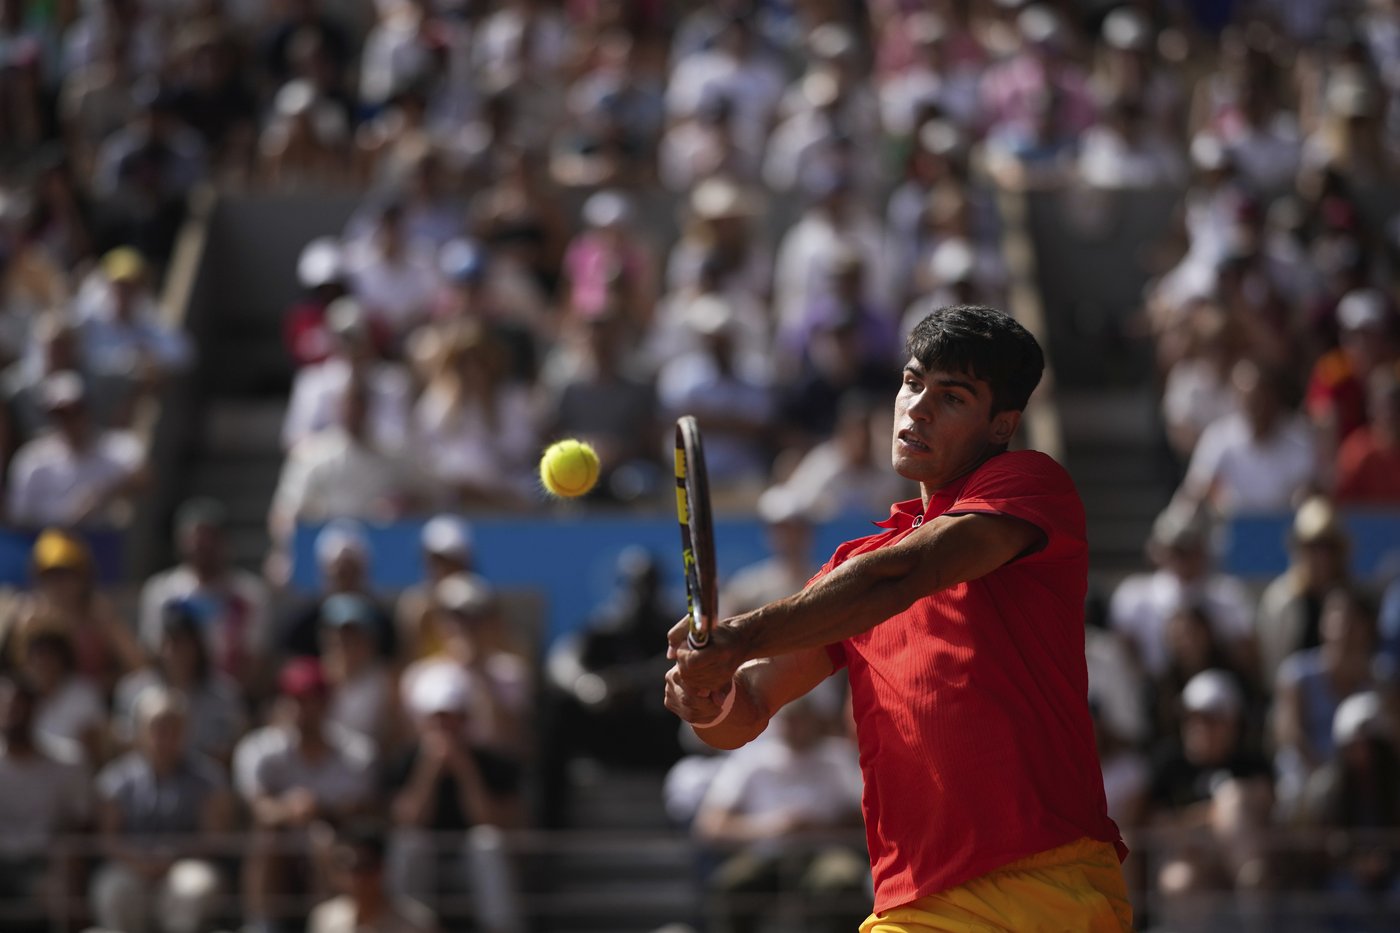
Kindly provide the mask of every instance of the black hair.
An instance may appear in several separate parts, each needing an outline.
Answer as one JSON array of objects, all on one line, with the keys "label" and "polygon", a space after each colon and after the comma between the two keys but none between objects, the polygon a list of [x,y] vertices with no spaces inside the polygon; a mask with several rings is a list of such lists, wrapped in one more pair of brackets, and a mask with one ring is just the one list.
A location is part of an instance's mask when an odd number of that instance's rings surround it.
[{"label": "black hair", "polygon": [[936,370],[969,374],[988,383],[992,392],[991,414],[1009,410],[1022,411],[1041,378],[1044,367],[1044,355],[1036,339],[1020,324],[1007,314],[985,306],[952,306],[933,311],[916,325],[906,341],[906,353],[929,372]]}]

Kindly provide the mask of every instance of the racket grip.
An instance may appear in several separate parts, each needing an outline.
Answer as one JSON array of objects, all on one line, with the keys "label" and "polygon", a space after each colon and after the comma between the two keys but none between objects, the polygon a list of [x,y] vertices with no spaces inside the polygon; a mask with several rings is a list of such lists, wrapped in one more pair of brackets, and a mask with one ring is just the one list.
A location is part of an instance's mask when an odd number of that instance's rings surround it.
[{"label": "racket grip", "polygon": [[702,639],[697,639],[693,631],[687,633],[687,642],[690,649],[695,650],[700,650],[706,647],[710,640],[707,633]]}]

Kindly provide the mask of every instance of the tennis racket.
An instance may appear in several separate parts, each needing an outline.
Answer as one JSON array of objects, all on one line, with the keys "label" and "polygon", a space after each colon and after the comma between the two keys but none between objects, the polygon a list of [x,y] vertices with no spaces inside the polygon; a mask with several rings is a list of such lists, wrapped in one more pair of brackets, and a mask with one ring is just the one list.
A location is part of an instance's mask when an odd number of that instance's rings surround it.
[{"label": "tennis racket", "polygon": [[680,527],[684,570],[687,592],[689,622],[688,643],[694,649],[702,648],[708,643],[717,612],[717,589],[712,520],[707,475],[699,426],[694,417],[686,415],[677,420],[675,434],[675,465],[677,510]]}]

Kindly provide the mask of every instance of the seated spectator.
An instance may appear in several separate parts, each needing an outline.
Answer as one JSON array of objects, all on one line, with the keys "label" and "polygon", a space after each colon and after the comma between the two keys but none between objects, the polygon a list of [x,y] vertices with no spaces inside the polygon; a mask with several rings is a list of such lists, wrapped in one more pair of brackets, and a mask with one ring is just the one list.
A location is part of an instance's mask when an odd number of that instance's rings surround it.
[{"label": "seated spectator", "polygon": [[1224,515],[1274,512],[1288,510],[1297,496],[1315,482],[1318,467],[1313,437],[1305,422],[1287,407],[1279,376],[1247,360],[1236,364],[1231,379],[1239,400],[1239,411],[1220,419],[1205,430],[1195,450],[1178,496],[1191,503],[1208,503]]},{"label": "seated spectator", "polygon": [[795,376],[787,381],[779,423],[785,426],[781,444],[804,450],[833,436],[836,430],[846,395],[878,394],[882,399],[887,392],[895,367],[884,359],[873,359],[863,353],[856,320],[849,318],[840,318],[825,322],[815,332]]},{"label": "seated spectator", "polygon": [[789,491],[780,485],[765,491],[757,500],[757,514],[764,524],[766,541],[773,556],[738,570],[728,577],[720,594],[720,615],[726,617],[740,614],[799,592],[819,569],[813,560],[813,529],[811,517]]},{"label": "seated spectator", "polygon": [[40,535],[31,553],[32,588],[13,597],[0,621],[0,640],[4,645],[0,666],[15,666],[28,636],[44,628],[55,628],[67,633],[75,647],[79,672],[96,683],[105,695],[121,675],[142,665],[145,659],[140,645],[109,599],[98,589],[92,554],[82,539],[51,528]]},{"label": "seated spectator", "polygon": [[[349,109],[345,101],[312,78],[299,76],[282,84],[273,97],[270,117],[258,138],[258,177],[262,183],[275,189],[302,191],[345,184],[351,176],[347,153],[351,140]],[[325,54],[313,37],[305,36],[298,39],[301,58],[314,67],[323,67]]]},{"label": "seated spectator", "polygon": [[389,660],[378,655],[378,627],[382,621],[380,608],[364,596],[342,592],[326,599],[321,612],[322,662],[332,690],[332,700],[327,716],[329,722],[363,738],[382,751],[391,751],[394,744],[393,727],[398,723],[394,679]]},{"label": "seated spectator", "polygon": [[1103,121],[1085,134],[1078,157],[1078,175],[1090,187],[1108,189],[1144,189],[1165,188],[1181,184],[1187,175],[1185,163],[1176,143],[1154,128],[1150,121],[1143,101],[1130,98],[1117,98],[1106,106]]},{"label": "seated spectator", "polygon": [[1314,649],[1321,643],[1321,618],[1324,599],[1331,590],[1349,585],[1350,539],[1336,511],[1326,499],[1315,497],[1304,502],[1295,515],[1289,537],[1290,565],[1288,570],[1269,584],[1261,596],[1255,621],[1255,636],[1259,651],[1259,680],[1266,689],[1272,690],[1284,659],[1298,651]]},{"label": "seated spectator", "polygon": [[[465,239],[454,239],[443,245],[437,258],[444,285],[434,300],[434,325],[418,332],[446,335],[470,326],[480,327],[493,345],[501,350],[505,359],[498,367],[503,378],[518,383],[533,383],[537,379],[541,346],[554,322],[547,318],[533,286],[522,287],[519,270],[513,270],[496,255],[489,255],[484,247]],[[413,357],[420,337],[414,334],[407,349]]]},{"label": "seated spectator", "polygon": [[13,922],[17,933],[37,933],[51,928],[44,913],[63,911],[62,901],[71,895],[71,866],[55,855],[54,845],[63,835],[84,831],[90,821],[91,791],[89,774],[81,765],[77,749],[56,748],[33,727],[38,695],[23,679],[0,677],[0,824],[6,828],[0,835],[0,905],[25,908]]},{"label": "seated spectator", "polygon": [[554,371],[550,386],[551,396],[542,437],[577,437],[590,443],[598,453],[602,468],[598,493],[616,500],[629,501],[652,491],[660,480],[656,461],[661,437],[654,386],[633,374],[624,356],[623,323],[616,313],[610,312],[580,322],[573,351],[545,369]]},{"label": "seated spectator", "polygon": [[369,424],[370,435],[380,449],[398,451],[406,445],[408,434],[411,387],[408,374],[400,365],[382,360],[375,343],[372,322],[362,306],[353,298],[341,298],[332,303],[326,311],[327,327],[333,338],[331,354],[324,362],[303,367],[295,377],[282,433],[283,448],[289,449],[302,439],[334,424],[347,386],[356,379],[364,382],[370,397]]},{"label": "seated spectator", "polygon": [[443,637],[437,627],[434,613],[436,587],[450,575],[471,573],[474,564],[472,528],[468,523],[452,515],[440,514],[425,522],[420,533],[420,545],[425,574],[422,580],[409,586],[399,595],[395,610],[395,620],[401,661],[412,662],[442,651]]},{"label": "seated spectator", "polygon": [[1373,288],[1351,290],[1338,301],[1336,312],[1339,346],[1321,356],[1312,369],[1305,400],[1306,411],[1327,451],[1335,451],[1367,423],[1369,382],[1375,374],[1400,365],[1400,326],[1383,292]]},{"label": "seated spectator", "polygon": [[687,413],[697,417],[705,429],[707,470],[718,489],[760,485],[768,473],[770,454],[769,446],[777,402],[766,380],[760,382],[748,376],[741,368],[743,347],[739,319],[730,305],[720,297],[691,304],[687,310],[688,326],[695,332],[698,346],[668,363],[657,374],[657,396],[668,421]]},{"label": "seated spectator", "polygon": [[75,300],[87,369],[106,387],[122,387],[134,398],[155,391],[174,376],[189,369],[194,362],[194,348],[187,333],[164,322],[150,280],[151,272],[143,255],[132,247],[119,247],[103,256],[98,273],[89,278]]},{"label": "seated spectator", "polygon": [[1112,595],[1109,608],[1110,627],[1126,639],[1141,670],[1155,678],[1164,673],[1169,661],[1167,631],[1169,619],[1183,607],[1198,606],[1212,622],[1216,640],[1224,646],[1242,670],[1252,670],[1251,653],[1251,624],[1255,606],[1244,584],[1234,577],[1213,572],[1208,544],[1208,526],[1203,517],[1174,506],[1163,511],[1154,522],[1148,545],[1148,557],[1157,568],[1154,572],[1131,575],[1122,581]]},{"label": "seated spectator", "polygon": [[[724,852],[735,849],[708,879],[726,930],[758,931],[763,923],[764,911],[756,908],[756,896],[782,893],[785,879],[796,879],[797,891],[807,896],[828,898],[841,893],[858,894],[864,891],[866,869],[862,854],[843,844],[828,843],[818,846],[801,839],[802,834],[859,827],[861,784],[855,751],[849,739],[830,736],[812,698],[804,698],[784,706],[773,718],[775,733],[771,741],[760,742],[742,754],[731,755],[721,764],[700,806],[691,830],[699,840]],[[865,912],[858,897],[850,908],[824,906],[819,916],[807,916],[804,929],[819,931],[850,930]]]},{"label": "seated spectator", "polygon": [[1378,371],[1370,377],[1369,414],[1368,423],[1354,432],[1343,441],[1337,457],[1336,474],[1336,497],[1340,503],[1385,506],[1400,506],[1400,374],[1400,363],[1391,371]]},{"label": "seated spectator", "polygon": [[[40,434],[49,425],[45,393],[49,378],[57,373],[71,372],[79,376],[84,387],[90,389],[99,385],[93,374],[87,370],[78,326],[65,311],[50,310],[37,317],[33,324],[23,358],[7,367],[3,374],[8,412],[7,417],[12,423],[6,430],[13,432],[10,448]],[[109,399],[99,388],[87,393],[95,424],[110,428],[128,407],[118,391]]]},{"label": "seated spectator", "polygon": [[106,716],[104,700],[96,685],[78,671],[74,645],[68,634],[60,628],[49,628],[41,625],[23,642],[19,670],[35,690],[34,727],[36,733],[57,744],[80,748],[87,762],[95,766],[106,759]]},{"label": "seated spectator", "polygon": [[634,226],[632,202],[617,191],[604,191],[593,195],[584,203],[582,216],[586,228],[568,245],[563,262],[565,307],[569,314],[588,321],[615,307],[630,334],[643,334],[649,326],[657,294],[655,259],[640,233]]},{"label": "seated spectator", "polygon": [[709,253],[701,261],[693,283],[685,285],[664,296],[658,306],[656,319],[647,339],[646,355],[648,368],[662,374],[672,361],[702,350],[705,339],[697,326],[714,318],[716,309],[725,308],[733,320],[735,369],[744,379],[768,385],[774,381],[771,328],[767,310],[753,293],[745,292],[743,282],[732,281],[724,288],[723,277],[738,278],[736,271],[725,272],[723,265],[727,260],[715,253]]},{"label": "seated spectator", "polygon": [[896,331],[897,317],[891,309],[875,303],[866,296],[865,280],[867,273],[862,257],[853,249],[839,248],[828,253],[824,286],[798,314],[780,323],[777,342],[788,359],[803,359],[809,352],[815,333],[837,327],[854,328],[854,337],[859,345],[857,352],[862,359],[887,364],[894,363],[900,348]]},{"label": "seated spectator", "polygon": [[439,669],[458,669],[470,675],[475,685],[471,727],[473,739],[499,752],[519,758],[526,757],[532,738],[529,729],[533,690],[529,671],[522,656],[504,648],[501,630],[503,620],[500,599],[487,581],[473,574],[455,574],[444,579],[435,589],[435,623],[444,640],[441,651],[406,668],[400,685],[407,703],[417,679]]},{"label": "seated spectator", "polygon": [[554,641],[546,659],[545,725],[539,730],[544,824],[554,829],[563,825],[571,818],[567,769],[570,761],[583,756],[610,767],[655,771],[670,766],[679,755],[678,732],[652,687],[657,676],[666,670],[664,635],[678,616],[663,588],[657,558],[641,547],[628,547],[617,556],[615,590],[603,605],[592,611],[582,627]]},{"label": "seated spectator", "polygon": [[432,912],[420,903],[392,894],[386,882],[385,867],[385,841],[380,831],[352,827],[338,832],[336,845],[331,855],[331,887],[338,895],[317,905],[307,922],[307,933],[436,933],[440,929]]},{"label": "seated spectator", "polygon": [[[703,293],[718,291],[735,301],[746,298],[757,303],[770,294],[773,258],[770,249],[755,227],[755,218],[760,214],[761,194],[726,175],[705,178],[689,195],[688,220],[667,261],[665,285],[674,294],[693,287]],[[771,324],[766,308],[754,308],[765,345],[770,338]]]},{"label": "seated spectator", "polygon": [[414,679],[408,686],[406,701],[415,729],[413,746],[391,767],[387,785],[395,827],[394,848],[397,889],[417,898],[431,899],[468,889],[485,901],[489,893],[475,890],[472,882],[471,842],[464,848],[442,842],[464,834],[480,836],[483,828],[517,828],[521,823],[520,803],[521,777],[518,762],[475,740],[472,719],[480,683],[464,670],[440,666]]},{"label": "seated spectator", "polygon": [[[1183,907],[1190,907],[1189,893],[1258,885],[1268,877],[1260,834],[1267,827],[1273,794],[1273,774],[1268,760],[1254,748],[1245,733],[1244,697],[1234,679],[1223,671],[1205,671],[1193,678],[1182,692],[1181,701],[1184,717],[1179,735],[1170,737],[1155,751],[1149,801],[1157,824],[1189,831],[1159,870],[1156,884],[1165,896],[1180,898]],[[1177,928],[1198,930],[1200,922],[1171,917]]]},{"label": "seated spectator", "polygon": [[379,448],[371,431],[371,388],[354,377],[346,386],[337,423],[302,440],[288,454],[274,495],[268,521],[274,541],[285,547],[290,541],[297,525],[322,523],[337,518],[394,520],[408,513],[414,503],[424,500],[426,492],[416,467],[397,451]]},{"label": "seated spectator", "polygon": [[329,686],[318,660],[303,658],[290,661],[279,674],[279,690],[289,708],[287,726],[269,726],[245,736],[235,751],[234,770],[237,791],[253,816],[254,832],[244,864],[243,890],[245,918],[254,930],[274,929],[280,895],[298,890],[324,894],[325,882],[306,861],[313,826],[339,823],[374,810],[373,749],[362,740],[330,727],[325,718],[330,703]]},{"label": "seated spectator", "polygon": [[1231,676],[1244,698],[1246,710],[1251,714],[1246,720],[1246,727],[1254,731],[1259,724],[1252,715],[1258,698],[1254,671],[1239,667],[1239,660],[1217,634],[1217,627],[1208,612],[1199,606],[1188,604],[1180,607],[1169,618],[1165,632],[1167,657],[1165,670],[1148,685],[1156,706],[1154,735],[1177,735],[1182,721],[1181,695],[1186,685],[1198,674],[1207,670],[1223,671]]},{"label": "seated spectator", "polygon": [[205,653],[218,671],[246,685],[256,695],[268,680],[259,665],[271,643],[268,588],[257,576],[232,565],[227,554],[227,512],[221,503],[208,499],[195,499],[184,502],[175,515],[175,544],[181,563],[148,579],[140,591],[139,630],[143,642],[153,650],[164,634],[165,608],[175,600],[186,602],[202,629],[200,633],[205,642]]},{"label": "seated spectator", "polygon": [[8,523],[30,528],[48,525],[101,527],[121,524],[125,519],[123,507],[148,481],[146,453],[138,439],[128,432],[102,430],[92,423],[84,384],[75,373],[57,373],[47,378],[41,392],[51,430],[21,446],[10,463],[7,493]]},{"label": "seated spectator", "polygon": [[1377,649],[1375,606],[1354,589],[1338,588],[1327,594],[1322,609],[1319,646],[1291,654],[1279,667],[1275,690],[1274,725],[1277,767],[1280,775],[1280,794],[1287,803],[1294,802],[1312,773],[1335,756],[1332,726],[1339,704],[1349,696],[1384,685],[1394,678]]},{"label": "seated spectator", "polygon": [[283,322],[283,339],[290,356],[297,367],[320,364],[330,357],[335,340],[328,327],[327,314],[329,307],[346,293],[344,258],[339,242],[334,237],[321,237],[311,241],[302,250],[297,263],[297,280],[303,291],[299,300],[289,308]]},{"label": "seated spectator", "polygon": [[1400,891],[1400,868],[1392,851],[1369,842],[1365,834],[1373,832],[1393,832],[1400,827],[1400,754],[1392,723],[1387,720],[1381,695],[1370,691],[1354,694],[1338,705],[1331,733],[1338,754],[1314,773],[1306,786],[1298,817],[1301,827],[1323,831],[1343,830],[1343,834],[1330,837],[1342,843],[1319,855],[1312,869],[1321,873],[1325,890],[1358,901],[1357,895],[1392,895]]},{"label": "seated spectator", "polygon": [[137,747],[104,768],[97,778],[97,820],[106,860],[93,877],[90,899],[98,925],[125,933],[200,933],[218,913],[222,882],[218,868],[202,854],[199,837],[228,832],[232,825],[232,804],[225,777],[216,763],[190,751],[188,740],[189,713],[181,695],[157,687],[141,695],[134,709]]},{"label": "seated spectator", "polygon": [[692,117],[675,123],[661,140],[657,155],[660,180],[665,187],[675,192],[691,191],[707,179],[720,175],[746,182],[756,181],[759,173],[760,154],[745,147],[735,130],[735,103],[726,97],[715,95],[700,103]]},{"label": "seated spectator", "polygon": [[1093,722],[1096,747],[1100,758],[1108,814],[1123,831],[1130,832],[1141,826],[1146,812],[1151,776],[1150,762],[1128,737],[1121,735],[1105,715],[1101,703],[1091,701],[1090,706]]},{"label": "seated spectator", "polygon": [[413,410],[413,432],[423,467],[436,484],[449,492],[452,503],[461,507],[488,505],[498,508],[525,505],[534,489],[530,466],[539,445],[535,412],[528,387],[510,379],[504,368],[504,348],[496,344],[482,326],[472,321],[440,330],[442,341],[430,379]]},{"label": "seated spectator", "polygon": [[[1169,443],[1182,462],[1188,462],[1201,436],[1211,424],[1236,411],[1237,400],[1230,383],[1230,373],[1238,358],[1238,337],[1230,326],[1226,317],[1215,305],[1203,301],[1194,305],[1180,321],[1180,352],[1162,364],[1167,367],[1162,395],[1161,408]],[[1159,360],[1165,355],[1169,334],[1158,334]]]},{"label": "seated spectator", "polygon": [[161,633],[151,665],[132,672],[118,682],[114,693],[112,717],[112,736],[123,746],[130,745],[135,736],[136,712],[144,694],[154,689],[180,693],[185,710],[185,729],[190,750],[222,764],[230,762],[235,743],[244,734],[247,723],[244,692],[239,681],[218,670],[211,660],[199,604],[184,599],[166,603],[161,612]]},{"label": "seated spectator", "polygon": [[375,608],[376,643],[381,656],[389,660],[396,656],[396,633],[388,611],[372,591],[370,568],[370,544],[363,528],[354,522],[333,521],[319,532],[314,543],[314,552],[321,579],[321,591],[312,598],[291,607],[278,630],[278,645],[285,654],[296,656],[319,656],[321,650],[319,632],[325,604],[338,594],[355,594],[368,599]]},{"label": "seated spectator", "polygon": [[886,462],[888,441],[893,428],[885,404],[861,393],[853,393],[841,399],[834,434],[830,439],[818,444],[803,456],[780,486],[793,499],[795,508],[816,518],[887,515],[891,504],[912,497],[913,489],[907,482],[890,471]]},{"label": "seated spectator", "polygon": [[376,224],[361,242],[352,242],[346,246],[345,265],[351,292],[372,318],[381,320],[388,327],[396,347],[417,326],[427,319],[436,283],[433,249],[429,245],[409,242],[403,226],[403,205],[392,201],[382,208]]}]

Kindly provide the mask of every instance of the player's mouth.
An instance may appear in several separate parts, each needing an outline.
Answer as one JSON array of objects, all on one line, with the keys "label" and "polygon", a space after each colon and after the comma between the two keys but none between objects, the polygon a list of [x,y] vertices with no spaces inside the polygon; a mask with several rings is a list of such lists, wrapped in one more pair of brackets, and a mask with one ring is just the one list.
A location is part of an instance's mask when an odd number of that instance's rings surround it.
[{"label": "player's mouth", "polygon": [[911,431],[907,430],[901,430],[897,436],[901,447],[913,453],[926,453],[932,449],[915,434]]}]

